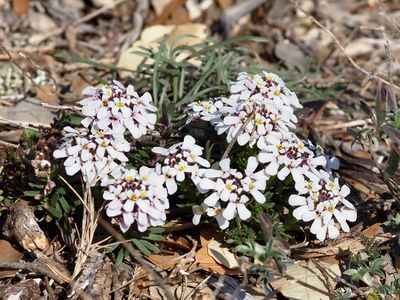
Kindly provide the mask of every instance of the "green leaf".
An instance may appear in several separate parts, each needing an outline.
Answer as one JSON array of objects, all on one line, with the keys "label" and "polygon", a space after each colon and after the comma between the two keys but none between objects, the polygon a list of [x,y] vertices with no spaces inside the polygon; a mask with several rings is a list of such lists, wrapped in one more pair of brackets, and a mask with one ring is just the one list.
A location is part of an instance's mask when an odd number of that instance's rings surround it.
[{"label": "green leaf", "polygon": [[145,255],[147,256],[151,255],[151,253],[146,246],[142,243],[144,241],[139,240],[134,238],[132,241],[135,246]]},{"label": "green leaf", "polygon": [[151,243],[145,240],[140,240],[141,243],[148,249],[153,253],[160,253],[160,249],[158,247]]},{"label": "green leaf", "polygon": [[400,157],[398,153],[393,149],[391,149],[391,150],[388,161],[387,166],[385,169],[384,173],[386,178],[390,178],[393,177],[393,176],[399,167],[400,161]]},{"label": "green leaf", "polygon": [[160,241],[164,240],[164,237],[160,235],[151,233],[149,233],[148,236],[144,237],[143,238],[143,239],[156,241]]},{"label": "green leaf", "polygon": [[60,205],[57,203],[55,207],[51,206],[50,205],[47,209],[54,217],[58,219],[61,218],[62,214],[62,211]]},{"label": "green leaf", "polygon": [[57,189],[57,191],[60,195],[64,195],[65,197],[66,193],[66,192],[64,188],[62,187],[61,187]]},{"label": "green leaf", "polygon": [[64,211],[64,212],[68,214],[71,210],[71,207],[70,206],[64,197],[65,196],[61,196],[59,199],[59,202],[61,206]]},{"label": "green leaf", "polygon": [[40,191],[24,191],[24,195],[27,196],[32,197],[36,196],[40,194]]},{"label": "green leaf", "polygon": [[110,253],[114,251],[119,245],[120,244],[116,243],[112,245],[109,245],[107,248],[106,246],[105,253]]},{"label": "green leaf", "polygon": [[44,188],[44,184],[40,184],[34,183],[29,182],[28,184],[30,187],[39,188],[37,189],[42,189]]},{"label": "green leaf", "polygon": [[148,230],[153,233],[158,234],[165,232],[165,229],[162,227],[152,227]]},{"label": "green leaf", "polygon": [[120,248],[120,250],[118,252],[115,262],[116,267],[120,266],[120,265],[125,257],[125,253],[124,248]]}]

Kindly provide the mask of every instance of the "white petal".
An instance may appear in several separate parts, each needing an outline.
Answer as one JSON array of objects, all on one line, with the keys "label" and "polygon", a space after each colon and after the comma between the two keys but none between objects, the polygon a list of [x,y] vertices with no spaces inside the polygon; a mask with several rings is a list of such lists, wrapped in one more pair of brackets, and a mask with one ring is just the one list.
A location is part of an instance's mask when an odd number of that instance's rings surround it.
[{"label": "white petal", "polygon": [[236,210],[237,206],[234,203],[230,202],[229,202],[226,208],[223,210],[222,215],[228,220],[230,220],[234,218],[236,214]]},{"label": "white petal", "polygon": [[291,195],[288,201],[291,206],[302,206],[307,204],[306,198],[302,196],[296,195]]},{"label": "white petal", "polygon": [[255,190],[251,191],[251,194],[257,202],[262,204],[265,203],[266,199],[264,195],[259,191],[258,190]]},{"label": "white petal", "polygon": [[251,213],[244,204],[240,203],[237,207],[238,214],[241,220],[246,220],[250,218],[251,217]]},{"label": "white petal", "polygon": [[218,193],[214,192],[205,199],[204,202],[206,205],[211,207],[215,206],[219,199]]},{"label": "white petal", "polygon": [[258,165],[258,161],[256,157],[252,156],[248,158],[248,161],[246,169],[246,174],[253,174],[256,169]]}]

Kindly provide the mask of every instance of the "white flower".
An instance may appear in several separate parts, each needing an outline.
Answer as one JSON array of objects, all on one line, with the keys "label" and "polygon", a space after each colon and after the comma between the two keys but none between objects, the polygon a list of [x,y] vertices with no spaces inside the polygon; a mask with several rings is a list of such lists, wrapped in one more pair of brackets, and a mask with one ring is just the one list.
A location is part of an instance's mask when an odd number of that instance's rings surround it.
[{"label": "white flower", "polygon": [[108,186],[108,191],[103,192],[103,199],[110,201],[107,205],[106,212],[109,217],[112,218],[113,222],[118,224],[123,232],[127,231],[135,222],[139,231],[143,232],[150,226],[158,226],[163,224],[166,219],[165,210],[169,207],[167,190],[163,186],[164,181],[159,179],[158,174],[153,169],[143,166],[138,171],[134,169],[124,170],[122,175]]},{"label": "white flower", "polygon": [[207,214],[209,217],[213,217],[216,219],[219,226],[222,230],[223,230],[229,227],[229,222],[223,215],[223,210],[219,204],[217,204],[212,208],[208,208],[207,210]]},{"label": "white flower", "polygon": [[82,108],[82,112],[86,117],[82,122],[83,126],[88,127],[92,125],[104,130],[108,128],[112,129],[113,134],[120,135],[124,133],[127,128],[129,130],[133,138],[137,139],[146,133],[147,129],[153,129],[156,122],[156,114],[154,113],[157,109],[151,103],[152,99],[150,94],[146,93],[141,97],[135,92],[134,87],[130,84],[126,89],[119,81],[113,81],[113,85],[100,86],[99,88],[89,87],[84,90],[84,94],[88,95],[89,97],[81,101]]},{"label": "white flower", "polygon": [[245,205],[249,200],[248,196],[243,195],[239,198],[233,199],[231,200],[223,211],[223,216],[228,220],[232,220],[235,216],[237,212],[241,220],[245,220],[251,217],[251,212],[247,209]]},{"label": "white flower", "polygon": [[66,158],[64,164],[67,175],[72,176],[81,171],[84,180],[92,185],[94,185],[98,179],[102,179],[115,168],[115,160],[123,163],[129,161],[124,152],[130,151],[130,145],[122,136],[113,134],[111,129],[102,130],[93,125],[90,132],[85,128],[78,130],[73,129],[69,127],[64,128],[66,133],[64,137],[64,143],[56,150],[53,153],[54,158]]},{"label": "white flower", "polygon": [[201,220],[202,215],[206,213],[208,209],[208,206],[203,203],[200,205],[194,205],[192,208],[194,217],[193,215],[192,223],[195,225],[198,225],[200,222],[200,218]]}]

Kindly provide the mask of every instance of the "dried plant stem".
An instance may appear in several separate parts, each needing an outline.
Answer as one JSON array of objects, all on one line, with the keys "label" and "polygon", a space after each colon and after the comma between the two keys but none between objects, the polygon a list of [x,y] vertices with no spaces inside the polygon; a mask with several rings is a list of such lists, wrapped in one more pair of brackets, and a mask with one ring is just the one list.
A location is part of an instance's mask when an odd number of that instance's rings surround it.
[{"label": "dried plant stem", "polygon": [[121,242],[122,246],[127,250],[132,257],[134,259],[146,269],[150,275],[159,285],[164,291],[167,299],[174,300],[176,299],[170,290],[165,284],[164,280],[160,277],[154,269],[142,256],[138,251],[134,249],[130,243],[125,241],[124,237],[108,222],[100,216],[98,218],[98,223],[110,234],[117,240]]},{"label": "dried plant stem", "polygon": [[47,103],[41,103],[42,106],[46,108],[58,110],[62,110],[79,111],[80,113],[81,109],[81,108],[77,106],[58,105],[51,105]]},{"label": "dried plant stem", "polygon": [[10,120],[1,116],[0,117],[0,123],[13,125],[21,128],[28,129],[36,131],[40,131],[39,130],[38,128],[42,127],[46,128],[50,128],[51,126],[46,124],[38,123],[34,123],[22,122]]},{"label": "dried plant stem", "polygon": [[392,84],[387,80],[378,75],[368,71],[363,68],[359,65],[347,54],[345,49],[333,32],[331,31],[316,19],[308,12],[303,9],[298,5],[298,1],[291,1],[293,5],[303,13],[314,23],[328,34],[339,49],[344,55],[346,58],[355,69],[369,77],[374,78],[378,80],[383,83],[393,87],[394,88],[398,91],[400,91],[400,87],[394,84]]},{"label": "dried plant stem", "polygon": [[251,120],[254,118],[256,111],[253,111],[252,113],[246,121],[241,127],[235,136],[231,141],[227,147],[221,158],[221,160],[227,158],[231,150],[236,142],[238,138],[243,132]]},{"label": "dried plant stem", "polygon": [[82,225],[81,232],[81,236],[79,242],[76,264],[75,265],[74,272],[72,277],[76,278],[85,266],[86,261],[93,249],[92,243],[97,226],[97,221],[98,215],[95,210],[94,204],[94,200],[91,193],[91,189],[90,185],[86,183],[85,186],[84,198],[80,198],[84,205],[86,209],[83,210]]},{"label": "dried plant stem", "polygon": [[50,270],[48,268],[41,265],[37,262],[26,262],[22,261],[18,262],[13,262],[4,261],[0,262],[0,269],[5,269],[22,270],[26,271],[33,272],[44,275],[52,279],[56,282],[60,284],[63,284],[63,280],[60,278]]}]

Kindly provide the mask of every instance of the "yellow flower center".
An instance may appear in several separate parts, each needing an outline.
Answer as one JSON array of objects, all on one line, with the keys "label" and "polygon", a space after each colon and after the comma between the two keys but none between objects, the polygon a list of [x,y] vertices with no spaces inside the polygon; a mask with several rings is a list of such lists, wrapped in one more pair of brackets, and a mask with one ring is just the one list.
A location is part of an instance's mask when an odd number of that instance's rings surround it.
[{"label": "yellow flower center", "polygon": [[97,130],[97,135],[101,137],[104,135],[104,131],[103,130],[99,130],[98,132]]},{"label": "yellow flower center", "polygon": [[125,106],[126,105],[122,102],[117,102],[116,105],[118,108],[121,108]]},{"label": "yellow flower center", "polygon": [[220,208],[215,208],[215,212],[217,216],[218,215],[221,214],[222,209]]},{"label": "yellow flower center", "polygon": [[192,151],[189,155],[192,160],[195,161],[196,157],[197,157],[195,153],[193,152]]},{"label": "yellow flower center", "polygon": [[335,183],[331,181],[330,181],[328,185],[330,186],[328,187],[334,188],[335,187]]},{"label": "yellow flower center", "polygon": [[229,192],[230,191],[233,189],[233,186],[230,184],[226,184],[226,188]]},{"label": "yellow flower center", "polygon": [[259,118],[256,118],[255,121],[255,123],[259,125],[263,124],[263,120]]},{"label": "yellow flower center", "polygon": [[313,186],[312,182],[308,182],[306,185],[306,187],[309,191],[310,190],[314,187]]},{"label": "yellow flower center", "polygon": [[278,150],[282,150],[283,149],[283,145],[282,144],[278,144],[277,147]]},{"label": "yellow flower center", "polygon": [[327,208],[328,211],[332,213],[335,211],[335,207],[331,205],[330,204]]},{"label": "yellow flower center", "polygon": [[148,180],[148,176],[146,175],[145,174],[142,178],[142,181],[147,181]]},{"label": "yellow flower center", "polygon": [[82,149],[86,149],[84,150],[88,149],[88,144],[82,144]]},{"label": "yellow flower center", "polygon": [[298,146],[298,147],[300,150],[304,150],[305,146],[303,143],[300,143]]},{"label": "yellow flower center", "polygon": [[141,197],[146,197],[147,195],[147,191],[141,191],[140,194]]},{"label": "yellow flower center", "polygon": [[179,166],[178,167],[179,172],[180,171],[184,171],[186,167],[187,166],[181,165]]},{"label": "yellow flower center", "polygon": [[249,189],[251,190],[255,189],[256,186],[252,181],[249,185]]},{"label": "yellow flower center", "polygon": [[101,144],[101,147],[107,147],[108,143],[107,145],[107,141],[108,140],[104,139]]},{"label": "yellow flower center", "polygon": [[125,175],[125,180],[129,182],[133,180],[134,179],[132,175],[127,175],[126,177]]},{"label": "yellow flower center", "polygon": [[195,101],[195,105],[200,106],[202,105],[202,102],[200,100],[196,100],[198,101]]},{"label": "yellow flower center", "polygon": [[275,97],[276,96],[280,96],[281,94],[281,92],[277,90],[277,91],[274,92]]},{"label": "yellow flower center", "polygon": [[132,201],[137,201],[139,199],[137,195],[136,194],[132,194],[129,199]]},{"label": "yellow flower center", "polygon": [[268,75],[267,78],[270,82],[271,81],[273,80],[273,76],[272,75]]},{"label": "yellow flower center", "polygon": [[212,106],[208,103],[205,103],[202,105],[205,110],[209,110],[211,107]]}]

